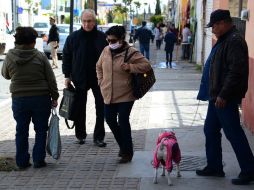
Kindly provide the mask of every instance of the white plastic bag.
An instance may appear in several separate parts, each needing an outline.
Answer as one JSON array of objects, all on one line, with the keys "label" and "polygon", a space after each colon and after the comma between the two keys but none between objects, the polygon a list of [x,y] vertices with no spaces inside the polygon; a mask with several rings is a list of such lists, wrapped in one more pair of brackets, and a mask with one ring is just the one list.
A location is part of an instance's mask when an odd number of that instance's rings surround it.
[{"label": "white plastic bag", "polygon": [[47,153],[53,157],[53,159],[59,159],[61,154],[61,141],[59,127],[59,118],[57,114],[56,108],[52,108],[52,112],[50,121],[49,126],[48,134],[47,139],[46,149]]}]

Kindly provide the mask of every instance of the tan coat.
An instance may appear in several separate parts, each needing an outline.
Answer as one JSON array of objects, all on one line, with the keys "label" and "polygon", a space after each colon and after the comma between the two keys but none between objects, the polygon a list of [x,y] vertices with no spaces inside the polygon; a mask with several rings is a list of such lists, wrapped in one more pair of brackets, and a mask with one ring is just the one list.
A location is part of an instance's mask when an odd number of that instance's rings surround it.
[{"label": "tan coat", "polygon": [[[132,77],[131,73],[144,73],[150,70],[151,66],[149,62],[139,51],[132,56],[128,62],[130,65],[130,72],[125,71],[121,68],[121,64],[123,64],[124,60],[125,50],[118,54],[116,54],[112,61],[112,55],[109,46],[104,48],[104,49],[97,63],[96,69],[97,73],[98,83],[99,84],[104,101],[105,104],[118,103],[123,102],[127,102],[137,100],[132,94],[131,81]],[[131,46],[128,51],[128,55],[137,50]],[[125,46],[128,47],[130,46]]]}]

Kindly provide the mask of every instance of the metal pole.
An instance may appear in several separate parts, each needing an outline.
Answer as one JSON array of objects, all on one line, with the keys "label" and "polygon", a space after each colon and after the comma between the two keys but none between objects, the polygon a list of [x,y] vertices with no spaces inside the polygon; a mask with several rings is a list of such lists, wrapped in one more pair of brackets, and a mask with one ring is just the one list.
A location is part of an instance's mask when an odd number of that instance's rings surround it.
[{"label": "metal pole", "polygon": [[69,33],[71,34],[73,31],[73,16],[74,4],[74,0],[70,0],[70,29]]},{"label": "metal pole", "polygon": [[97,14],[97,0],[94,0],[94,9],[96,16]]}]

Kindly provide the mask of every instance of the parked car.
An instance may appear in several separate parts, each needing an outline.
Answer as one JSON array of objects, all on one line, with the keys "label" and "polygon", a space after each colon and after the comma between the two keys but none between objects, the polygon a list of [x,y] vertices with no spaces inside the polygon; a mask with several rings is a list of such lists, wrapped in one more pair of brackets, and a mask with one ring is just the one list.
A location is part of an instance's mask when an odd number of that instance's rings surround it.
[{"label": "parked car", "polygon": [[[57,51],[57,52],[59,59],[61,59],[63,51],[63,48],[66,40],[69,34],[69,29],[70,25],[68,24],[58,24],[57,27],[58,27],[59,37],[59,47]],[[43,45],[43,50],[47,57],[50,59],[51,51],[50,45],[48,44],[47,43],[47,38],[49,30],[48,32],[47,30],[47,34],[42,38],[44,38]],[[81,25],[77,24],[74,24],[73,27],[73,31],[75,31],[81,28]]]},{"label": "parked car", "polygon": [[39,37],[41,37],[48,33],[49,29],[49,23],[47,22],[35,22],[33,26],[33,27],[37,32]]}]

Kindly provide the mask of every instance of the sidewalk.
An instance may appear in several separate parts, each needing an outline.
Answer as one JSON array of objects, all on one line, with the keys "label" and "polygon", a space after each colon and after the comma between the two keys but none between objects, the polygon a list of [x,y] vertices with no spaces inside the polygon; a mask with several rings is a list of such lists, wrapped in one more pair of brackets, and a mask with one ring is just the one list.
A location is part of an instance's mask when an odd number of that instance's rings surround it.
[{"label": "sidewalk", "polygon": [[[0,172],[0,189],[74,189],[97,190],[159,190],[166,189],[189,190],[193,189],[198,190],[219,190],[225,189],[232,190],[253,189],[254,185],[244,187],[231,185],[230,179],[237,176],[240,170],[232,149],[230,145],[223,135],[223,156],[225,165],[224,169],[226,173],[226,178],[208,178],[196,176],[195,169],[205,166],[205,147],[203,129],[203,125],[206,113],[207,103],[203,102],[198,103],[196,97],[201,75],[195,68],[194,64],[179,62],[175,62],[172,69],[166,69],[163,61],[165,56],[163,50],[156,51],[154,45],[151,46],[151,61],[155,69],[157,81],[152,90],[140,100],[136,101],[130,118],[132,127],[132,133],[135,153],[131,163],[123,165],[118,164],[118,148],[112,134],[106,124],[106,136],[105,140],[108,144],[106,148],[100,148],[93,146],[93,142],[92,135],[95,122],[95,116],[94,101],[91,93],[89,91],[87,106],[87,127],[88,137],[85,145],[74,144],[75,139],[74,130],[68,130],[62,118],[60,121],[60,125],[62,141],[62,157],[57,162],[48,156],[46,160],[48,163],[48,167],[40,169],[29,168],[27,171]],[[155,148],[155,142],[160,131],[165,128],[171,128],[176,133],[183,157],[181,168],[182,172],[182,177],[178,179],[174,176],[174,170],[172,176],[173,186],[168,187],[166,178],[160,176],[159,170],[158,184],[153,184],[153,174],[154,170],[151,164],[153,157],[152,153]],[[15,156],[15,123],[12,117],[11,106],[11,102],[9,101],[4,105],[0,104],[0,156]],[[60,69],[55,70],[60,91],[62,89],[64,80]],[[34,141],[34,137],[33,126],[30,127],[30,153],[31,153]],[[246,129],[251,146],[254,152],[254,139]]]}]

